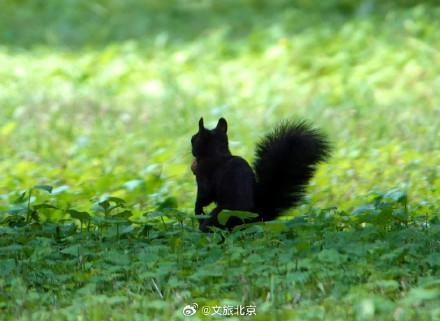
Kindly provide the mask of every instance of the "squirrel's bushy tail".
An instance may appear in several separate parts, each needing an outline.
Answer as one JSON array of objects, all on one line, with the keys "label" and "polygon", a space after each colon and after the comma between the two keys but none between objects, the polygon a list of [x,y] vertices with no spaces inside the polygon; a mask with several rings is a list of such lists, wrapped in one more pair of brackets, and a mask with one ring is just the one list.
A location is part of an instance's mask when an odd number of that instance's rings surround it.
[{"label": "squirrel's bushy tail", "polygon": [[308,123],[303,121],[297,122],[290,122],[286,121],[281,123],[270,133],[263,138],[257,145],[254,166],[256,174],[257,183],[256,194],[256,208],[260,216],[260,220],[266,221],[274,219],[278,216],[285,210],[294,206],[302,197],[309,181],[312,177],[315,171],[315,166],[320,162],[325,160],[330,155],[330,145],[326,137],[317,130],[311,127]]}]

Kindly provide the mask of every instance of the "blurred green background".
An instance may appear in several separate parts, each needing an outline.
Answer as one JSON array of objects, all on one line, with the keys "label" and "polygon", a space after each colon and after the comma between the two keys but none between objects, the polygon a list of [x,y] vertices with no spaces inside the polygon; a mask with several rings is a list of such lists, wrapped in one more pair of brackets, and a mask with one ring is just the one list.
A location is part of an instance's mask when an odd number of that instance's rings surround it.
[{"label": "blurred green background", "polygon": [[[182,306],[194,301],[200,304],[257,303],[259,320],[439,320],[439,233],[438,216],[440,205],[440,6],[438,1],[392,0],[265,1],[261,0],[0,0],[0,311],[7,320],[182,320]],[[196,188],[191,169],[190,139],[202,115],[209,128],[222,116],[228,120],[231,151],[252,161],[256,141],[282,119],[305,118],[328,134],[335,147],[331,161],[320,166],[302,205],[288,213],[289,223],[274,222],[229,235],[221,245],[215,235],[202,235],[193,227],[193,206]],[[124,211],[110,217],[101,214],[109,196],[125,199]],[[30,189],[36,185],[51,185],[52,194],[47,187]]]},{"label": "blurred green background", "polygon": [[328,166],[322,166],[310,189],[310,201],[326,206],[350,207],[369,191],[399,187],[407,191],[414,201],[438,202],[438,185],[440,102],[440,9],[435,1],[357,1],[351,0],[318,2],[305,0],[163,1],[111,0],[91,1],[3,0],[0,5],[0,135],[1,150],[0,176],[3,207],[21,190],[37,184],[48,184],[59,188],[60,198],[84,208],[91,206],[89,200],[107,195],[123,197],[142,210],[153,204],[149,196],[174,195],[181,207],[192,207],[195,187],[189,168],[191,160],[189,140],[201,115],[213,126],[220,115],[229,120],[232,151],[251,160],[256,140],[278,121],[287,118],[306,118],[329,134],[336,147],[334,155]]}]

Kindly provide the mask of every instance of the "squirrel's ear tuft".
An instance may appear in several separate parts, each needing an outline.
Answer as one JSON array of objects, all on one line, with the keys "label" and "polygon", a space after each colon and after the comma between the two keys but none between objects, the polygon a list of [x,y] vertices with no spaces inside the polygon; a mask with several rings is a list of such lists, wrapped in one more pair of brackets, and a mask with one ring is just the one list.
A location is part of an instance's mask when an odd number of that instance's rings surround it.
[{"label": "squirrel's ear tuft", "polygon": [[201,117],[199,121],[199,131],[200,131],[204,129],[204,124],[203,117]]},{"label": "squirrel's ear tuft", "polygon": [[225,133],[227,132],[227,122],[224,118],[220,118],[216,127],[216,131],[217,130],[221,131]]}]

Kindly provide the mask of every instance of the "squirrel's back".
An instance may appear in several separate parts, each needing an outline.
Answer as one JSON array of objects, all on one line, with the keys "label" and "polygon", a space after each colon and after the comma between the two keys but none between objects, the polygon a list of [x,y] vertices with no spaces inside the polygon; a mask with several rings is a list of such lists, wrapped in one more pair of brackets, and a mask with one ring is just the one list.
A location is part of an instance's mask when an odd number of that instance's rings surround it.
[{"label": "squirrel's back", "polygon": [[257,183],[256,188],[256,207],[261,219],[265,221],[275,219],[284,211],[296,205],[301,199],[305,192],[306,186],[313,175],[317,164],[330,156],[330,144],[326,137],[320,132],[312,127],[306,121],[292,122],[285,121],[280,124],[270,133],[264,137],[257,145],[254,165]]}]

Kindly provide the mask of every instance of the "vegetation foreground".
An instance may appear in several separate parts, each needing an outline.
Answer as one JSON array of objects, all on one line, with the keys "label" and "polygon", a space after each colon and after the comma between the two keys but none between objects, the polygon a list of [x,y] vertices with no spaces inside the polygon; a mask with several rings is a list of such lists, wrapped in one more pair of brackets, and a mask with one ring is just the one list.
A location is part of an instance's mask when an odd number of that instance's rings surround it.
[{"label": "vegetation foreground", "polygon": [[[319,5],[311,1],[179,1],[73,1],[6,0],[0,3],[0,320],[202,320],[215,319],[290,320],[440,320],[440,143],[440,8],[435,1],[328,1]],[[231,151],[251,161],[257,139],[283,118],[306,118],[330,135],[335,150],[329,162],[320,167],[302,204],[282,219],[264,224],[252,224],[231,232],[199,233],[193,211],[196,187],[191,170],[190,139],[201,115],[211,126],[222,116],[228,119]],[[193,308],[198,307],[194,316],[184,316],[184,308]],[[242,316],[247,310],[242,308],[255,307],[255,315]]]}]

